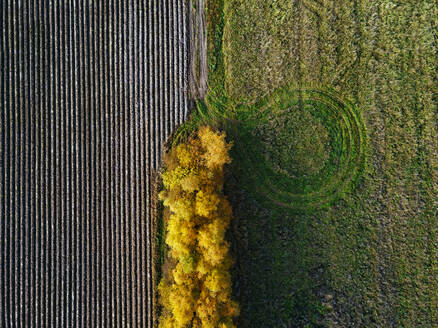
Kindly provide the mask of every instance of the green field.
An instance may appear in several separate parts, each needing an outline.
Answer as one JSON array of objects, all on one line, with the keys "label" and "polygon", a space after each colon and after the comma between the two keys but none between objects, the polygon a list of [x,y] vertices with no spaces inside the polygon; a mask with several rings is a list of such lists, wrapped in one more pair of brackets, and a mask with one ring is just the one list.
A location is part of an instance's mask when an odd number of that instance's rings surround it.
[{"label": "green field", "polygon": [[207,13],[209,88],[205,102],[199,102],[194,124],[206,121],[227,131],[229,138],[234,140],[233,161],[228,173],[226,192],[233,206],[235,221],[230,235],[236,260],[235,277],[235,292],[242,308],[239,327],[438,327],[438,143],[437,72],[438,8],[433,1],[375,1],[207,0]]}]

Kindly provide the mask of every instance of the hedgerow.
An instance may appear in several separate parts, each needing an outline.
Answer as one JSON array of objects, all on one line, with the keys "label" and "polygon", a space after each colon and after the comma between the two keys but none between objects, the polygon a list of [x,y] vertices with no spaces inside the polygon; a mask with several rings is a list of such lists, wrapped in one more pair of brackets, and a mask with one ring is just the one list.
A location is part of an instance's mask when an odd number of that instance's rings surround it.
[{"label": "hedgerow", "polygon": [[169,248],[169,260],[173,263],[172,268],[163,277],[158,287],[162,309],[159,325],[160,328],[179,327],[229,328],[234,327],[233,318],[239,314],[238,304],[231,299],[231,276],[229,270],[233,262],[229,252],[229,245],[224,238],[232,216],[231,206],[223,195],[223,166],[231,161],[228,153],[232,145],[226,142],[224,134],[214,132],[208,127],[202,127],[188,141],[173,147],[164,159],[165,169],[163,176],[164,189],[160,194],[160,198],[170,211],[170,215],[166,219],[166,237],[165,241]]}]

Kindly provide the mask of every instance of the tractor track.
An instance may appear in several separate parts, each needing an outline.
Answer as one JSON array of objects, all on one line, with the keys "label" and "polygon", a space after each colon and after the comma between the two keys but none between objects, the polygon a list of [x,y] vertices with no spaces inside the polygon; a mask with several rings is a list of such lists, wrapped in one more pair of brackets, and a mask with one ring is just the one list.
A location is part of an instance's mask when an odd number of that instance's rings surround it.
[{"label": "tractor track", "polygon": [[162,149],[166,140],[187,117],[189,108],[188,87],[189,53],[188,26],[188,8],[185,0],[130,0],[49,2],[32,0],[23,2],[8,0],[0,4],[0,298],[0,327],[153,327],[156,319],[155,272],[154,266],[155,176],[160,166]]}]

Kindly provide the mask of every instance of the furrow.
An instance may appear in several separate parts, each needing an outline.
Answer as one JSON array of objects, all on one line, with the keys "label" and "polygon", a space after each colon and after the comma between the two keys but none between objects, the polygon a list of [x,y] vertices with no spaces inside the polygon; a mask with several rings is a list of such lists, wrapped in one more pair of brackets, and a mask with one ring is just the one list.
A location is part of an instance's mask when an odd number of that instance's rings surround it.
[{"label": "furrow", "polygon": [[80,264],[79,268],[81,273],[81,277],[79,289],[80,299],[79,304],[80,308],[79,317],[81,321],[80,326],[84,327],[88,325],[87,320],[88,296],[87,283],[88,279],[87,270],[88,265],[86,257],[88,253],[87,240],[87,228],[88,224],[87,215],[87,169],[88,165],[87,160],[87,152],[86,143],[87,137],[86,133],[87,129],[86,123],[88,120],[86,116],[89,110],[87,105],[86,88],[87,90],[86,76],[87,72],[86,67],[87,60],[84,41],[85,39],[85,23],[83,13],[85,12],[82,1],[78,1],[78,19],[79,31],[78,46],[80,62],[80,92],[79,97],[81,102],[80,107],[80,148],[80,180],[81,186],[80,207],[81,209],[79,218],[80,236]]},{"label": "furrow", "polygon": [[74,244],[75,236],[74,232],[75,216],[75,205],[74,162],[74,115],[73,111],[74,107],[74,60],[73,49],[72,12],[73,12],[72,3],[67,3],[64,12],[64,18],[65,26],[64,31],[65,35],[64,42],[66,63],[65,74],[68,87],[65,94],[66,102],[66,129],[67,133],[66,152],[66,165],[67,175],[66,179],[67,193],[66,210],[67,210],[65,226],[67,233],[66,249],[64,256],[66,261],[65,276],[67,284],[66,292],[67,296],[67,300],[64,307],[66,315],[65,326],[73,326],[74,318],[75,301],[74,294],[74,269],[76,259],[74,255]]},{"label": "furrow", "polygon": [[[29,188],[23,188],[24,190],[18,190],[20,177],[29,176],[25,164],[29,169],[29,143],[25,143],[24,148],[20,141],[21,136],[20,131],[17,131],[21,123],[26,124],[30,122],[28,115],[29,111],[19,109],[25,106],[23,96],[25,85],[18,83],[20,76],[20,69],[23,69],[25,58],[26,47],[24,45],[24,20],[18,21],[13,21],[12,26],[13,40],[11,46],[14,56],[12,61],[11,74],[12,79],[10,84],[11,96],[10,119],[9,124],[11,145],[10,150],[10,171],[9,175],[10,191],[10,215],[9,220],[14,223],[11,227],[10,252],[10,259],[14,261],[10,272],[11,273],[9,290],[13,291],[15,286],[20,286],[20,290],[16,289],[15,294],[11,292],[11,309],[13,322],[20,323],[25,322],[25,313],[28,302],[27,294],[28,288],[28,283],[27,276],[29,260],[26,244],[26,238],[27,238],[25,220],[26,216],[29,217],[30,197]],[[12,4],[12,15],[21,15],[18,4]],[[25,196],[21,193],[26,191],[26,198],[21,196]],[[26,138],[30,138],[30,134],[26,133]],[[21,45],[23,51],[18,51]],[[20,207],[16,206],[18,201]],[[19,159],[24,157],[24,161]]]},{"label": "furrow", "polygon": [[179,12],[178,16],[179,24],[178,23],[179,29],[179,34],[178,32],[179,40],[178,44],[179,46],[179,64],[178,68],[179,78],[179,89],[180,99],[179,118],[179,122],[184,121],[185,107],[184,92],[185,94],[184,85],[185,80],[184,75],[186,71],[187,67],[185,65],[185,56],[184,52],[188,49],[186,43],[186,39],[183,34],[187,32],[185,28],[186,18],[184,15],[185,7],[182,2],[179,2]]},{"label": "furrow", "polygon": [[98,56],[96,52],[96,32],[97,28],[95,22],[96,1],[88,3],[88,17],[89,25],[88,36],[90,51],[89,57],[90,61],[90,111],[91,117],[90,122],[90,166],[91,170],[90,179],[90,206],[91,210],[90,221],[90,229],[91,251],[90,255],[91,277],[91,317],[90,321],[92,326],[97,326],[100,310],[97,305],[98,303],[98,288],[101,278],[98,274],[97,269],[98,255],[98,239],[97,235],[99,231],[99,215],[101,214],[97,209],[98,183],[97,172],[98,168],[97,166],[99,155],[97,151],[98,140],[97,135],[98,122],[97,115],[99,109],[97,101],[96,88],[96,78],[99,73],[99,67],[96,63]]},{"label": "furrow", "polygon": [[33,310],[35,317],[35,326],[39,327],[43,325],[42,318],[43,307],[41,306],[43,301],[42,283],[44,278],[43,273],[43,265],[44,251],[43,234],[44,224],[43,220],[44,216],[44,202],[42,197],[44,188],[44,171],[45,166],[43,160],[43,155],[45,151],[45,131],[43,127],[44,122],[41,95],[42,95],[42,85],[41,81],[42,71],[42,67],[40,59],[42,58],[40,43],[42,33],[40,28],[39,19],[39,7],[38,2],[32,1],[33,11],[30,16],[33,23],[33,35],[35,35],[34,46],[34,62],[32,68],[34,72],[33,86],[35,101],[35,111],[37,115],[36,121],[38,125],[36,132],[37,141],[35,143],[41,147],[36,147],[37,153],[36,162],[39,168],[36,179],[38,200],[37,202],[38,220],[35,229],[38,242],[35,243],[35,260],[36,272],[34,285],[36,298],[33,304]]},{"label": "furrow", "polygon": [[13,94],[12,83],[13,79],[12,74],[12,70],[13,64],[11,64],[13,57],[11,54],[13,53],[12,46],[12,29],[11,24],[12,18],[11,3],[6,1],[7,5],[7,11],[4,22],[6,31],[5,36],[6,39],[5,44],[5,66],[7,70],[5,77],[6,84],[5,88],[6,92],[4,118],[4,131],[5,135],[4,154],[4,200],[3,202],[4,206],[5,236],[4,250],[5,264],[5,269],[3,277],[4,281],[5,291],[4,303],[6,308],[5,315],[5,322],[10,325],[13,321],[12,315],[13,317],[14,310],[11,301],[11,295],[14,291],[10,287],[10,279],[12,270],[11,265],[11,261],[10,246],[13,240],[11,237],[12,219],[11,221],[10,187],[11,183],[10,172],[11,144],[13,142],[10,131],[11,117],[11,106],[13,102]]},{"label": "furrow", "polygon": [[6,17],[5,1],[0,4],[0,18],[3,24],[0,24],[0,46],[3,51],[0,51],[0,108],[3,110],[0,110],[0,198],[0,216],[3,220],[0,220],[0,240],[4,241],[0,244],[0,326],[6,326],[6,302],[5,300],[6,290],[4,277],[6,276],[6,256],[5,252],[6,238],[5,232],[6,228],[5,201],[6,197],[5,186],[5,149],[6,141],[5,114],[7,110],[6,95],[6,74],[7,68],[5,58],[7,57],[5,40],[6,30]]},{"label": "furrow", "polygon": [[159,76],[160,72],[159,65],[160,56],[159,49],[160,45],[158,36],[160,32],[159,26],[159,22],[158,18],[159,16],[158,1],[152,1],[153,7],[152,17],[153,17],[152,25],[154,29],[153,36],[154,34],[153,43],[154,48],[153,51],[153,55],[154,59],[152,69],[152,74],[154,78],[153,96],[154,102],[154,106],[153,113],[154,119],[153,126],[151,130],[154,131],[154,147],[153,151],[154,161],[154,168],[158,167],[159,163],[159,154],[160,146],[159,139],[161,135],[160,118],[159,108],[160,104],[159,99]]},{"label": "furrow", "polygon": [[130,60],[131,64],[131,80],[132,85],[131,98],[132,121],[131,132],[131,145],[132,149],[131,172],[130,182],[131,186],[131,234],[130,238],[131,242],[131,284],[132,322],[133,327],[139,325],[138,318],[139,313],[138,308],[138,298],[141,294],[137,284],[138,270],[138,262],[140,258],[137,246],[139,242],[138,229],[139,214],[138,209],[138,190],[140,182],[138,175],[138,165],[139,161],[138,146],[142,142],[139,138],[140,128],[138,122],[140,106],[139,93],[138,95],[139,83],[138,74],[140,70],[138,64],[138,56],[139,52],[138,45],[138,22],[139,10],[137,0],[132,0],[130,9],[131,31],[131,56]]},{"label": "furrow", "polygon": [[113,10],[109,9],[113,4],[111,0],[108,4],[107,21],[107,25],[108,29],[107,33],[108,39],[107,47],[108,71],[107,73],[109,77],[109,116],[109,121],[108,142],[110,147],[108,175],[107,176],[110,190],[109,199],[109,203],[110,207],[108,227],[109,230],[107,236],[111,237],[108,246],[108,255],[110,254],[111,261],[108,264],[107,270],[109,285],[111,287],[109,291],[109,296],[111,300],[111,307],[109,319],[112,327],[117,327],[117,303],[116,299],[117,295],[117,285],[115,264],[116,262],[116,250],[115,225],[114,221],[116,217],[115,190],[115,184],[116,178],[114,174],[114,167],[116,166],[115,155],[115,144],[114,146],[115,134],[114,132],[115,128],[115,111],[111,110],[116,106],[115,91],[115,87],[116,79],[114,65],[114,26],[112,23],[114,20]]},{"label": "furrow", "polygon": [[47,2],[46,12],[48,15],[48,20],[46,23],[50,30],[48,36],[49,60],[48,65],[49,69],[48,80],[50,84],[48,111],[50,112],[50,165],[49,170],[50,188],[49,195],[53,195],[50,198],[50,211],[49,220],[50,232],[48,235],[48,240],[50,240],[49,255],[50,275],[48,281],[50,281],[49,288],[49,296],[50,302],[49,307],[48,324],[51,328],[55,326],[56,295],[55,294],[56,288],[55,259],[54,254],[56,251],[56,242],[55,244],[56,234],[55,227],[57,215],[56,210],[57,206],[56,201],[56,177],[54,176],[56,171],[56,164],[55,160],[57,152],[55,145],[56,135],[56,119],[54,118],[56,111],[52,110],[56,107],[55,78],[54,65],[55,61],[54,48],[52,41],[55,33],[53,19],[53,11]]},{"label": "furrow", "polygon": [[144,94],[146,104],[145,113],[146,111],[145,126],[145,159],[146,165],[144,174],[145,178],[145,212],[143,226],[144,240],[143,238],[141,246],[145,256],[145,261],[142,267],[142,289],[145,296],[142,303],[143,313],[145,313],[143,320],[149,328],[151,325],[151,312],[149,306],[149,301],[150,297],[148,280],[149,276],[148,272],[150,265],[150,259],[148,250],[149,224],[148,214],[150,210],[148,199],[149,195],[148,187],[149,175],[153,160],[152,156],[153,152],[152,146],[153,138],[152,125],[153,127],[153,109],[154,107],[152,95],[153,85],[152,70],[153,60],[152,56],[153,42],[153,32],[154,30],[151,17],[152,15],[151,0],[147,0],[145,4],[146,18],[144,26],[146,27],[147,32],[142,35],[146,35],[147,49],[146,53],[147,59],[147,70],[145,73],[146,83],[145,81],[146,88]]},{"label": "furrow", "polygon": [[187,1],[181,1],[182,5],[182,10],[181,15],[183,19],[182,24],[182,33],[179,34],[183,39],[183,50],[182,65],[183,83],[181,87],[183,91],[183,96],[182,94],[183,102],[183,115],[181,119],[181,123],[187,119],[189,111],[188,92],[188,69],[189,65],[188,61],[189,55],[189,37],[187,29],[189,17],[188,13],[190,8],[187,8]]},{"label": "furrow", "polygon": [[127,259],[126,273],[127,289],[127,314],[128,326],[133,326],[134,311],[133,292],[133,286],[131,277],[133,264],[132,249],[133,240],[132,239],[132,228],[134,220],[132,203],[133,197],[133,190],[134,184],[132,180],[133,162],[135,160],[133,140],[133,114],[135,111],[135,105],[133,102],[133,84],[135,83],[133,79],[132,52],[133,40],[132,27],[133,23],[132,12],[132,1],[126,1],[125,14],[125,26],[126,44],[125,51],[126,57],[127,90],[126,96],[127,102],[126,108],[127,112],[126,116],[127,124],[126,140],[125,144],[126,148],[126,161],[125,174],[126,187],[125,191],[128,197],[125,202],[126,210],[126,215],[125,219],[126,225],[126,248],[125,255]]},{"label": "furrow", "polygon": [[170,14],[168,8],[168,0],[163,0],[163,8],[162,12],[163,20],[163,31],[162,35],[164,40],[163,41],[163,56],[161,57],[163,62],[163,71],[162,76],[163,80],[163,84],[162,90],[163,94],[164,102],[162,107],[164,111],[163,115],[164,125],[164,134],[162,140],[166,140],[169,135],[170,126],[169,112],[170,108],[169,103],[169,87],[170,83],[169,78],[169,35],[170,37],[168,20]]},{"label": "furrow", "polygon": [[[39,50],[44,54],[41,62],[44,69],[44,74],[42,74],[42,78],[45,82],[42,95],[44,96],[43,104],[45,128],[45,147],[46,151],[44,155],[45,170],[44,179],[45,186],[44,191],[44,195],[50,195],[51,187],[50,173],[51,165],[51,126],[50,117],[51,113],[50,108],[50,71],[49,67],[50,57],[50,48],[46,50],[46,42],[49,38],[50,29],[47,20],[47,5],[41,4],[40,2],[40,16],[43,20],[40,24],[44,32],[43,32]],[[41,305],[44,309],[43,314],[43,326],[50,327],[50,288],[51,284],[50,257],[50,231],[51,203],[50,199],[46,199],[45,208],[45,214],[44,223],[45,227],[44,244],[45,245],[44,250],[45,254],[44,259],[44,268],[45,268],[43,284],[44,303]]]},{"label": "furrow", "polygon": [[140,15],[137,27],[138,43],[138,70],[139,78],[138,82],[140,87],[138,96],[140,105],[139,108],[139,120],[138,125],[140,129],[139,157],[140,165],[138,173],[140,182],[138,191],[139,211],[139,216],[137,242],[137,251],[139,255],[137,267],[137,289],[138,297],[137,301],[138,311],[138,326],[147,325],[147,317],[145,303],[146,296],[145,292],[145,273],[147,259],[145,255],[146,251],[144,243],[145,230],[144,228],[146,223],[145,210],[146,197],[145,192],[145,177],[147,164],[146,161],[146,154],[145,149],[147,144],[146,140],[147,112],[148,108],[147,89],[147,71],[148,63],[144,58],[148,55],[147,50],[148,37],[147,14],[147,2],[143,0],[138,0],[138,8]]},{"label": "furrow", "polygon": [[101,133],[102,143],[101,147],[103,154],[101,164],[101,176],[103,197],[101,201],[100,209],[102,213],[102,232],[103,230],[101,257],[102,262],[101,276],[104,280],[102,284],[102,320],[100,325],[104,327],[109,327],[112,322],[110,316],[112,312],[111,303],[111,297],[112,281],[110,265],[112,260],[111,235],[111,185],[110,163],[111,155],[111,136],[110,101],[109,99],[110,95],[111,75],[109,65],[109,58],[108,54],[109,50],[109,19],[108,2],[104,2],[101,9],[103,15],[99,24],[101,27],[99,40],[103,40],[100,44],[102,74],[100,76],[100,90],[101,104],[103,111],[101,114]]},{"label": "furrow", "polygon": [[64,287],[62,268],[63,232],[63,225],[64,215],[63,211],[64,205],[63,196],[65,192],[63,189],[63,158],[64,154],[63,131],[63,124],[64,116],[63,109],[62,92],[64,87],[62,84],[62,68],[61,55],[62,51],[61,38],[61,32],[62,30],[60,18],[60,10],[59,6],[53,6],[53,17],[54,37],[53,44],[55,57],[53,62],[55,66],[54,82],[55,86],[55,109],[56,107],[55,116],[56,133],[55,142],[55,152],[56,156],[55,161],[55,181],[56,195],[55,236],[55,245],[56,249],[55,254],[55,275],[56,279],[55,284],[55,326],[62,326],[63,311],[62,306],[64,299],[63,291]]},{"label": "furrow", "polygon": [[106,287],[105,283],[107,278],[104,273],[105,267],[105,233],[105,220],[107,219],[104,205],[106,200],[106,194],[104,190],[104,181],[105,183],[104,170],[105,167],[104,158],[106,154],[105,147],[105,115],[106,111],[103,73],[105,68],[105,56],[102,50],[105,38],[103,33],[104,27],[104,3],[96,2],[94,10],[95,12],[94,21],[96,37],[95,36],[96,66],[97,72],[95,80],[96,116],[96,151],[97,155],[96,164],[97,168],[96,177],[96,192],[95,199],[98,227],[100,228],[96,232],[96,274],[98,281],[96,293],[97,297],[96,308],[97,315],[96,322],[96,326],[105,326],[105,317],[107,309],[105,295]]},{"label": "furrow", "polygon": [[74,83],[75,86],[73,96],[75,107],[74,116],[74,125],[75,129],[74,142],[74,175],[75,197],[74,211],[73,228],[75,232],[74,245],[75,243],[74,251],[75,257],[74,276],[75,284],[73,292],[74,296],[73,326],[80,327],[81,323],[81,297],[80,288],[82,280],[81,263],[82,256],[81,229],[81,219],[82,211],[81,206],[82,202],[81,199],[82,195],[81,190],[82,183],[81,176],[82,169],[81,168],[81,113],[80,109],[82,104],[81,99],[81,59],[79,50],[80,46],[79,42],[80,30],[78,27],[78,5],[76,0],[72,1],[72,13],[73,43]]},{"label": "furrow", "polygon": [[127,54],[126,41],[127,37],[126,24],[126,0],[120,3],[120,21],[119,19],[120,35],[119,45],[120,51],[120,89],[119,91],[121,104],[120,107],[121,114],[120,121],[120,161],[121,165],[119,173],[120,183],[120,209],[121,213],[119,218],[120,222],[120,263],[121,283],[120,287],[122,300],[122,313],[121,322],[122,326],[129,326],[129,321],[127,298],[128,293],[127,278],[127,266],[128,262],[127,255],[127,240],[126,236],[127,222],[127,185],[126,179],[127,169],[127,120],[127,108],[128,96],[127,91],[128,87],[127,74]]},{"label": "furrow", "polygon": [[[119,258],[118,235],[119,227],[117,217],[119,217],[118,211],[119,207],[117,194],[118,190],[118,179],[117,170],[119,161],[118,156],[118,146],[117,142],[119,137],[117,133],[118,125],[118,111],[112,111],[111,116],[111,133],[112,137],[111,168],[112,183],[111,196],[111,201],[114,205],[111,212],[111,217],[115,219],[112,222],[111,237],[113,242],[112,253],[114,260],[111,267],[112,267],[113,277],[112,275],[113,287],[112,302],[113,312],[112,321],[115,327],[120,326],[119,322],[120,312],[120,301],[119,278],[118,264],[117,259]],[[117,94],[118,86],[118,72],[116,64],[118,59],[118,49],[116,45],[117,39],[117,28],[114,24],[110,24],[111,28],[110,36],[111,38],[110,42],[115,48],[110,57],[110,69],[113,74],[111,90],[111,108],[120,108],[119,99]],[[116,10],[115,8],[111,12],[111,22],[117,22]],[[113,2],[110,3],[115,6]]]},{"label": "furrow", "polygon": [[123,228],[121,220],[124,216],[122,205],[123,207],[122,194],[123,193],[122,176],[123,165],[122,158],[122,148],[121,150],[123,131],[122,133],[123,111],[123,104],[122,100],[123,96],[122,92],[123,88],[123,84],[121,76],[121,72],[123,71],[122,46],[121,36],[122,32],[121,28],[123,17],[121,14],[120,3],[116,3],[117,23],[117,42],[116,49],[118,50],[117,61],[121,64],[117,66],[117,79],[118,87],[117,92],[118,96],[118,117],[116,121],[117,126],[116,129],[118,134],[117,141],[117,159],[118,163],[116,171],[117,185],[116,196],[118,201],[117,206],[118,213],[116,218],[117,226],[116,232],[117,244],[117,263],[116,267],[118,274],[117,278],[118,282],[117,291],[118,289],[118,298],[117,296],[119,311],[119,319],[118,326],[126,326],[124,305],[123,278],[122,274],[123,270],[124,255],[122,247],[123,237]]},{"label": "furrow", "polygon": [[134,84],[136,87],[135,99],[136,103],[136,118],[138,112],[138,117],[135,126],[135,137],[134,142],[137,146],[137,157],[135,161],[135,173],[134,182],[136,185],[135,192],[136,220],[134,241],[135,239],[135,270],[133,276],[133,283],[135,287],[136,317],[135,326],[141,326],[144,321],[142,319],[142,300],[144,297],[141,278],[142,268],[142,263],[147,260],[143,257],[142,248],[142,232],[141,228],[144,221],[142,210],[142,205],[144,202],[142,195],[143,190],[144,192],[143,183],[144,161],[143,155],[144,133],[144,98],[144,81],[143,74],[144,48],[142,28],[144,13],[144,9],[140,0],[135,0],[134,6],[135,20],[135,25],[134,30],[135,36],[134,40],[135,44],[134,49],[134,53],[137,57],[134,57],[135,63],[134,73],[136,77],[136,81]]},{"label": "furrow", "polygon": [[65,55],[65,44],[64,40],[65,34],[65,28],[63,11],[65,11],[64,4],[60,4],[57,8],[58,31],[57,46],[59,48],[58,59],[59,63],[58,74],[60,88],[59,92],[60,108],[60,119],[59,124],[60,130],[59,141],[60,139],[59,150],[60,155],[59,168],[60,172],[59,176],[60,190],[60,215],[58,227],[58,232],[60,236],[59,249],[58,255],[59,267],[58,275],[60,282],[60,297],[56,300],[60,303],[57,305],[59,314],[60,326],[66,326],[66,313],[65,306],[68,301],[66,291],[66,260],[65,256],[66,242],[66,225],[67,215],[66,211],[68,202],[67,198],[68,194],[67,186],[66,151],[67,146],[66,141],[66,123],[67,119],[66,96],[67,80],[65,76],[65,62],[67,59]]},{"label": "furrow", "polygon": [[165,83],[164,78],[164,68],[165,70],[164,64],[165,60],[164,59],[165,55],[164,50],[164,43],[165,39],[164,36],[165,30],[164,32],[163,4],[164,0],[157,1],[158,5],[158,73],[157,71],[158,79],[158,87],[159,93],[158,104],[158,111],[159,115],[158,119],[160,128],[159,138],[158,139],[157,156],[158,158],[157,163],[157,167],[159,167],[161,160],[161,156],[162,142],[165,137],[165,117],[164,88]]},{"label": "furrow", "polygon": [[172,89],[174,104],[173,109],[172,107],[173,113],[172,121],[173,123],[173,130],[181,123],[179,120],[179,108],[180,106],[178,88],[179,88],[178,81],[179,72],[178,72],[177,68],[180,67],[180,63],[178,55],[179,44],[178,36],[179,38],[178,21],[177,0],[171,0],[172,6],[172,38],[171,42],[172,46],[172,53],[171,57],[172,59],[171,64],[172,70],[172,83],[173,81]]},{"label": "furrow", "polygon": [[146,228],[146,241],[145,246],[147,253],[147,267],[146,274],[147,296],[147,305],[146,310],[148,314],[148,326],[151,327],[152,319],[152,308],[151,297],[152,293],[150,281],[151,281],[151,267],[152,265],[150,253],[151,224],[150,219],[151,206],[150,199],[150,171],[157,166],[157,136],[159,132],[157,122],[157,81],[155,71],[157,64],[157,30],[155,1],[151,0],[148,0],[149,27],[151,27],[151,31],[149,34],[149,79],[150,83],[148,84],[149,88],[148,98],[150,102],[149,104],[148,113],[150,114],[148,122],[149,148],[149,158],[147,170],[147,179],[146,196],[148,201],[147,205]]},{"label": "furrow", "polygon": [[39,216],[38,205],[40,194],[38,178],[40,167],[37,155],[38,149],[36,146],[40,144],[38,116],[38,112],[36,106],[35,76],[37,71],[33,66],[35,59],[35,31],[34,22],[32,15],[34,9],[32,1],[28,1],[25,7],[27,19],[27,26],[25,38],[26,39],[28,52],[25,74],[27,77],[26,90],[25,94],[29,105],[28,107],[31,112],[32,137],[31,146],[31,166],[33,166],[31,180],[32,207],[30,220],[28,220],[30,236],[30,244],[27,246],[30,250],[30,295],[27,318],[33,327],[37,325],[36,318],[37,320],[36,303],[38,302],[37,293],[37,248],[38,226]]},{"label": "furrow", "polygon": [[185,38],[181,34],[185,32],[183,31],[184,19],[183,15],[184,10],[182,2],[178,2],[177,9],[178,14],[177,25],[178,51],[177,55],[178,59],[178,68],[177,72],[178,76],[178,92],[179,104],[177,112],[178,112],[178,124],[182,124],[184,113],[184,95],[183,84],[184,80],[183,77],[184,67],[183,55]]}]

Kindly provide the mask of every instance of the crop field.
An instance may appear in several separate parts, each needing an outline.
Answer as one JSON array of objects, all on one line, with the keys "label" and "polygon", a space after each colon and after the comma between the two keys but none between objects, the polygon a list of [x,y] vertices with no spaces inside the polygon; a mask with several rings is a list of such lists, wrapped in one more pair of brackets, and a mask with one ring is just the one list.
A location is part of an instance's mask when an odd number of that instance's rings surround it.
[{"label": "crop field", "polygon": [[438,141],[437,73],[438,7],[431,1],[375,1],[281,0],[273,1],[207,0],[207,55],[209,88],[204,102],[199,103],[194,121],[207,122],[224,130],[234,143],[231,155],[233,160],[226,177],[225,190],[233,207],[234,223],[230,234],[236,265],[234,276],[234,293],[241,306],[239,327],[435,327],[438,323]]},{"label": "crop field", "polygon": [[184,0],[106,1],[18,1],[6,0],[0,2],[0,327],[154,327],[155,314],[154,227],[156,220],[154,187],[156,172],[160,165],[162,148],[167,138],[188,116],[188,27],[187,4]]}]

